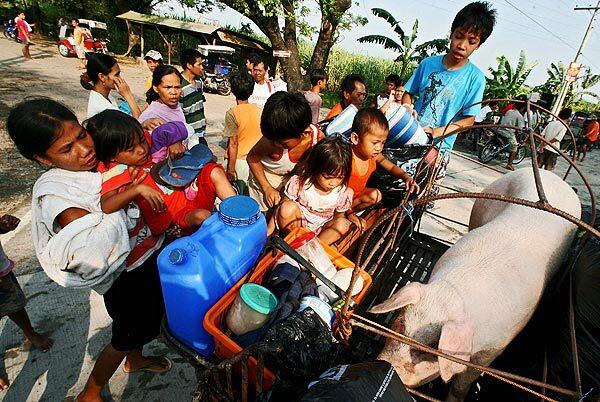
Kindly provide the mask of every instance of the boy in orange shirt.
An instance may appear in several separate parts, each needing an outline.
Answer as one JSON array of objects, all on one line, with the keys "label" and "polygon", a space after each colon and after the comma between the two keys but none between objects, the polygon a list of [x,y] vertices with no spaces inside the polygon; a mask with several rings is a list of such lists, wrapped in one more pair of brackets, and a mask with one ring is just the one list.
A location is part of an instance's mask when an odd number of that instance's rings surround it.
[{"label": "boy in orange shirt", "polygon": [[409,174],[381,154],[389,132],[388,122],[384,114],[376,108],[366,108],[359,111],[354,118],[351,136],[353,158],[351,174],[348,186],[355,192],[352,207],[352,211],[360,211],[380,202],[382,197],[381,193],[378,189],[366,187],[368,180],[378,165],[393,176],[402,179],[405,183],[408,192],[419,191],[419,186]]},{"label": "boy in orange shirt", "polygon": [[[223,136],[228,137],[228,142],[226,154],[226,173],[229,180],[232,181],[238,180],[238,185],[242,182],[246,188],[249,177],[250,170],[246,158],[249,152],[262,137],[260,125],[261,114],[261,110],[257,105],[248,103],[248,100],[254,89],[254,81],[251,76],[243,72],[235,72],[230,79],[232,92],[235,96],[237,105],[231,108],[226,112],[223,132]],[[246,193],[241,188],[241,192]]]}]

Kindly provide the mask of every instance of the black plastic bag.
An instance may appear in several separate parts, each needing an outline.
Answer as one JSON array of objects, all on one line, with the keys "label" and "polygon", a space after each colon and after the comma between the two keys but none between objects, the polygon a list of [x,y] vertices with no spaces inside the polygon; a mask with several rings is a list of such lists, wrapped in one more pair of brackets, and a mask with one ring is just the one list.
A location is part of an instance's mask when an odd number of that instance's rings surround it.
[{"label": "black plastic bag", "polygon": [[362,402],[366,401],[379,402],[413,402],[414,400],[409,394],[390,362],[382,361],[369,362],[349,365],[340,365],[327,370],[317,380],[309,385],[309,391],[302,397],[301,402],[322,402]]},{"label": "black plastic bag", "polygon": [[269,367],[277,370],[279,375],[283,380],[288,379],[300,382],[310,380],[330,366],[327,358],[333,350],[334,340],[330,329],[311,308],[293,314],[285,320],[278,323],[271,327],[261,341],[271,346],[278,346],[282,351],[269,358]]}]

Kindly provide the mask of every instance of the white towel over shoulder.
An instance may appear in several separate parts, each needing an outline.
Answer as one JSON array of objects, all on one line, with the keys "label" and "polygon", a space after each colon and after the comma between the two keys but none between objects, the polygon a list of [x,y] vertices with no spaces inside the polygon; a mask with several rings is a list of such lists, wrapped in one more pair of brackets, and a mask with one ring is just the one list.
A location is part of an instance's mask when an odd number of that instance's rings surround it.
[{"label": "white towel over shoulder", "polygon": [[[34,185],[32,200],[32,235],[37,257],[45,273],[54,281],[63,287],[89,287],[101,294],[105,293],[124,268],[126,259],[130,251],[130,246],[127,225],[127,215],[122,211],[110,214],[106,214],[101,211],[100,203],[101,173],[67,171],[60,169],[52,169],[41,176]],[[69,208],[78,208],[86,210],[91,213],[73,221],[60,230],[55,231],[55,220],[59,213]],[[42,203],[47,210],[42,211]]]}]

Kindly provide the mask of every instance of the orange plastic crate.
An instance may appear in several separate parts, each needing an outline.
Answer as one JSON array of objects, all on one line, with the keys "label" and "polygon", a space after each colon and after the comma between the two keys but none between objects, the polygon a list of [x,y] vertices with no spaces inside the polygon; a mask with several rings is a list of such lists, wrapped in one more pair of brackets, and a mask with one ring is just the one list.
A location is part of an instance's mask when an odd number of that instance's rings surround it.
[{"label": "orange plastic crate", "polygon": [[[215,343],[215,354],[218,358],[223,359],[230,358],[242,351],[242,347],[233,341],[225,332],[225,318],[229,309],[236,297],[241,286],[246,282],[247,274],[237,283],[209,310],[205,316],[203,324],[206,331],[213,335]],[[283,253],[278,253],[275,257],[270,253],[258,262],[258,264],[248,282],[255,283],[261,283],[265,274],[274,266],[275,261],[281,257]],[[355,264],[329,246],[321,242],[321,243],[334,265],[339,269],[343,268],[354,267]],[[353,298],[358,304],[364,297],[373,280],[369,274],[363,271],[361,275],[364,281],[363,290]],[[292,231],[285,239],[286,243],[290,243],[307,233],[307,229],[299,228]],[[275,375],[267,369],[265,369],[263,385],[263,389],[267,390],[271,386],[275,379]],[[249,378],[252,383],[256,383],[256,375],[257,363],[254,358],[249,358]]]}]

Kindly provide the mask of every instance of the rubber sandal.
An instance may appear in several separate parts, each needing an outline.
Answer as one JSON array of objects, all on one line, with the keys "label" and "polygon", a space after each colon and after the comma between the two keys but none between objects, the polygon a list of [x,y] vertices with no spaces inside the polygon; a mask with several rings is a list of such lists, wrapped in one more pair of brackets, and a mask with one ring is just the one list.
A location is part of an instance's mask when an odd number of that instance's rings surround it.
[{"label": "rubber sandal", "polygon": [[202,168],[208,163],[214,161],[214,156],[208,147],[203,144],[197,144],[189,150],[185,152],[181,158],[174,160],[167,158],[166,162],[158,171],[158,175],[163,183],[176,187],[183,187],[191,183],[196,177]]},{"label": "rubber sandal", "polygon": [[171,369],[172,365],[172,361],[169,358],[165,357],[161,357],[162,360],[167,362],[167,363],[166,367],[158,368],[153,364],[134,370],[128,371],[123,365],[123,371],[126,373],[144,372],[144,371],[162,374],[167,372]]}]

